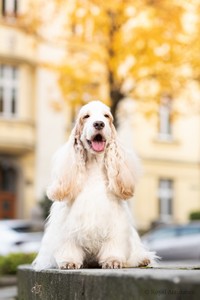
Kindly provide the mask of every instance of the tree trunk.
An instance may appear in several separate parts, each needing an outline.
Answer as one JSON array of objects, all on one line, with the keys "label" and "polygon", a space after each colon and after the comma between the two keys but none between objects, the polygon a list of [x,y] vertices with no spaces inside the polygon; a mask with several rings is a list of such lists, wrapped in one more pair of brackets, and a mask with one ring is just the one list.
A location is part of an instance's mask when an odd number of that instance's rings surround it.
[{"label": "tree trunk", "polygon": [[126,96],[120,91],[120,84],[117,84],[114,79],[114,76],[111,70],[109,70],[109,79],[108,77],[109,83],[109,94],[111,101],[111,112],[114,118],[114,123],[116,127],[118,126],[117,117],[117,111],[119,102]]},{"label": "tree trunk", "polygon": [[109,37],[108,58],[107,70],[108,74],[109,92],[109,94],[111,102],[111,112],[114,118],[114,123],[117,128],[118,123],[117,120],[117,110],[119,102],[126,96],[120,91],[121,87],[121,85],[118,81],[116,75],[116,70],[113,70],[113,68],[109,62],[112,61],[113,57],[115,57],[116,53],[115,52],[115,35],[118,31],[119,30],[121,25],[118,21],[118,16],[116,12],[108,9],[107,14],[110,25],[109,33]]},{"label": "tree trunk", "polygon": [[116,127],[118,126],[117,113],[118,106],[120,102],[124,97],[124,95],[119,91],[121,90],[116,89],[112,89],[110,92],[111,104],[112,102],[111,107],[111,112],[114,118],[114,123]]}]

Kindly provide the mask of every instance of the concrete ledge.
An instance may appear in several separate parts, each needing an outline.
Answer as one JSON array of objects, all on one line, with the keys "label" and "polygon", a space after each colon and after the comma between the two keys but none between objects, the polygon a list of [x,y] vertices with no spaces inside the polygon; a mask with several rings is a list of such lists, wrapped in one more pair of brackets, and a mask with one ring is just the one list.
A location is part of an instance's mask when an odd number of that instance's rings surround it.
[{"label": "concrete ledge", "polygon": [[200,298],[200,269],[172,268],[141,268],[114,270],[91,269],[73,270],[56,270],[52,269],[39,272],[34,271],[30,266],[20,266],[18,270],[18,300],[35,300],[39,299],[46,300],[94,300],[139,300],[146,299],[151,300],[162,299],[186,299],[195,300]]}]

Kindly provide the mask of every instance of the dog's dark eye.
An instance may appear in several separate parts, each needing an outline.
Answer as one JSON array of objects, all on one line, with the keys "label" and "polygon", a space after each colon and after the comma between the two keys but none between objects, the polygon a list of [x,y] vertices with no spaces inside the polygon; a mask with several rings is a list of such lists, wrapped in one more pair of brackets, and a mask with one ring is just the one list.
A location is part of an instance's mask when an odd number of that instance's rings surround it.
[{"label": "dog's dark eye", "polygon": [[88,114],[84,116],[83,119],[86,119],[90,117],[90,115]]},{"label": "dog's dark eye", "polygon": [[109,115],[107,114],[104,115],[105,118],[109,118]]}]

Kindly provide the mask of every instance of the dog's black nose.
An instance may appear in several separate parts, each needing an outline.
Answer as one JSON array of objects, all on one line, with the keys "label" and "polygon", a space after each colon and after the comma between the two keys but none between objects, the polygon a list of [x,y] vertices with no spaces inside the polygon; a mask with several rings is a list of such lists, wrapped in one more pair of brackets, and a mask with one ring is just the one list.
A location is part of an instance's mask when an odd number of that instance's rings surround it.
[{"label": "dog's black nose", "polygon": [[97,121],[93,123],[94,128],[98,130],[102,130],[104,128],[105,124],[105,123],[101,121]]}]

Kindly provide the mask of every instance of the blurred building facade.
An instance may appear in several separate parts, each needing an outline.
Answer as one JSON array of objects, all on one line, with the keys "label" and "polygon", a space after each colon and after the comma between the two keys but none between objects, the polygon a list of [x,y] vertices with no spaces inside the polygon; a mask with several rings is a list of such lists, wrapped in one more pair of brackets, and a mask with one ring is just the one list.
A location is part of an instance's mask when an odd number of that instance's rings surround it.
[{"label": "blurred building facade", "polygon": [[[34,86],[35,74],[34,74],[36,62],[35,57],[36,46],[34,38],[27,35],[15,27],[15,23],[19,10],[18,1],[1,1],[0,32],[0,126],[0,218],[4,218],[25,217],[34,201],[33,193],[34,189],[34,174],[36,134],[35,129],[35,91]],[[26,202],[24,199],[30,199]]]},{"label": "blurred building facade", "polygon": [[[58,88],[56,84],[56,74],[43,66],[44,62],[62,60],[62,51],[52,48],[40,40],[40,44],[32,34],[26,32],[17,25],[16,19],[27,4],[27,0],[2,0],[0,9],[1,13],[0,20],[0,152],[0,218],[25,218],[30,217],[32,209],[43,196],[49,179],[50,163],[52,155],[59,146],[65,141],[66,133],[70,127],[71,118],[69,114],[70,110],[64,108],[59,101],[60,97]],[[132,101],[124,102],[124,107],[120,108],[122,116],[121,125],[119,129],[120,136],[129,147],[133,146],[141,159],[143,167],[143,175],[139,182],[136,192],[136,197],[133,203],[133,212],[137,227],[146,229],[158,220],[162,222],[186,222],[191,211],[200,209],[200,115],[180,116],[172,122],[169,102],[165,101],[161,107],[158,115],[148,119],[135,108]]]},{"label": "blurred building facade", "polygon": [[185,116],[181,115],[176,118],[172,121],[170,107],[167,103],[161,106],[159,114],[150,120],[137,116],[135,122],[135,146],[143,162],[144,174],[138,187],[136,204],[135,209],[135,213],[139,227],[146,228],[157,220],[160,222],[168,222],[183,223],[188,221],[190,212],[200,210],[200,117],[199,113],[189,114]]},{"label": "blurred building facade", "polygon": [[[49,178],[48,176],[49,166],[52,154],[64,140],[65,121],[61,114],[57,114],[55,109],[50,104],[50,96],[55,93],[54,85],[55,79],[51,72],[43,69],[40,62],[46,55],[48,48],[43,56],[42,42],[39,45],[34,35],[26,32],[18,23],[18,19],[27,7],[28,0],[2,0],[0,3],[0,218],[29,218],[36,203],[36,199],[40,199],[45,191],[45,187]],[[57,133],[53,138],[52,134],[54,129]],[[50,57],[56,54],[49,53]]]},{"label": "blurred building facade", "polygon": [[138,227],[145,230],[156,223],[186,223],[189,219],[189,214],[193,211],[200,211],[200,117],[199,112],[189,113],[185,115],[180,115],[173,119],[172,108],[169,101],[165,100],[158,113],[147,118],[144,114],[139,112],[137,106],[132,99],[127,99],[120,108],[121,129],[119,130],[120,137],[129,148],[132,144],[141,160],[142,170],[142,175],[137,185],[135,198],[131,203],[133,210],[134,218]]}]

